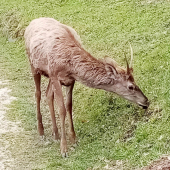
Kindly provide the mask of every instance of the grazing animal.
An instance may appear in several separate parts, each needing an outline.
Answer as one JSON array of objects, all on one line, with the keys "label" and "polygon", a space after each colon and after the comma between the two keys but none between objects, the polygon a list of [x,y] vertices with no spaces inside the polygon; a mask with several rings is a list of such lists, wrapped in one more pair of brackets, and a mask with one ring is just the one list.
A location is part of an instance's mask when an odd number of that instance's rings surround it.
[{"label": "grazing animal", "polygon": [[[67,148],[65,128],[65,122],[66,112],[68,113],[69,129],[69,136],[72,143],[75,143],[76,136],[73,125],[72,114],[72,93],[75,81],[78,81],[92,88],[103,89],[107,91],[113,92],[132,102],[136,103],[146,109],[150,105],[147,98],[135,83],[132,74],[133,70],[127,62],[127,68],[126,70],[121,67],[112,59],[107,57],[101,60],[95,58],[84,49],[81,43],[80,38],[74,29],[68,26],[63,24],[52,18],[40,18],[38,19],[34,19],[25,30],[25,39],[26,49],[30,63],[32,73],[34,78],[36,90],[35,94],[36,96],[37,110],[38,130],[40,135],[44,136],[44,130],[42,120],[42,116],[40,111],[41,89],[40,90],[41,74],[49,78],[49,82],[46,93],[48,103],[52,119],[53,133],[56,140],[59,140],[59,135],[55,117],[54,106],[54,93],[59,110],[61,129],[61,140],[60,145],[61,153],[64,157],[67,156]],[[62,91],[62,85],[66,86],[66,103],[64,103],[64,99]]]}]

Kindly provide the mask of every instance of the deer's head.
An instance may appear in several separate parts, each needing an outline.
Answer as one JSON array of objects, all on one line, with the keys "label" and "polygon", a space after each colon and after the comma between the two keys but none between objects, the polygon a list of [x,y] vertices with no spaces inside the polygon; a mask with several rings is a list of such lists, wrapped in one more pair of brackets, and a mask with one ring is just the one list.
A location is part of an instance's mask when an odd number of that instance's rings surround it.
[{"label": "deer's head", "polygon": [[133,52],[131,47],[131,58],[130,67],[126,58],[127,68],[128,69],[124,69],[117,64],[113,59],[107,57],[104,59],[105,63],[105,68],[107,72],[108,77],[112,80],[110,84],[106,87],[106,90],[111,91],[130,101],[135,103],[142,107],[144,108],[142,109],[147,109],[149,105],[149,102],[147,98],[140,89],[135,83],[132,73],[133,73],[132,63],[133,57]]}]

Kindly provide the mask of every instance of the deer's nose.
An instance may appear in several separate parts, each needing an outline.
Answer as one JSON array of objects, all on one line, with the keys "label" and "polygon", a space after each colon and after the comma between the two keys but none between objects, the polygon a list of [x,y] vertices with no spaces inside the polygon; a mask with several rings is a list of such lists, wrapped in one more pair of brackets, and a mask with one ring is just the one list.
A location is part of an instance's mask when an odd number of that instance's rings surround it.
[{"label": "deer's nose", "polygon": [[147,109],[148,108],[150,104],[149,99],[148,101],[147,99],[146,104],[147,105],[143,106],[143,109]]},{"label": "deer's nose", "polygon": [[144,109],[147,109],[149,107],[150,103],[148,100],[148,98],[145,102],[139,103],[137,104],[140,106]]}]

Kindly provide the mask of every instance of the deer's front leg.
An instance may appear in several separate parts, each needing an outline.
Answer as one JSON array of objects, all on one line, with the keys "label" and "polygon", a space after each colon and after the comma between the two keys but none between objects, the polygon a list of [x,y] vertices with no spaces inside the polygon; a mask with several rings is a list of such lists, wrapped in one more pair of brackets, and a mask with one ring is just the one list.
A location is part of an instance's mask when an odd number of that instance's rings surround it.
[{"label": "deer's front leg", "polygon": [[55,77],[51,78],[53,86],[54,93],[56,97],[56,101],[59,109],[60,120],[61,126],[61,138],[60,147],[62,156],[65,157],[67,156],[67,145],[66,138],[65,127],[65,123],[66,111],[64,103],[64,98],[62,92],[62,87],[60,83],[57,78],[53,78]]},{"label": "deer's front leg", "polygon": [[73,84],[67,87],[66,88],[66,107],[68,115],[69,129],[69,134],[70,140],[73,144],[76,143],[76,135],[74,129],[72,115],[72,93],[74,85],[74,82]]}]

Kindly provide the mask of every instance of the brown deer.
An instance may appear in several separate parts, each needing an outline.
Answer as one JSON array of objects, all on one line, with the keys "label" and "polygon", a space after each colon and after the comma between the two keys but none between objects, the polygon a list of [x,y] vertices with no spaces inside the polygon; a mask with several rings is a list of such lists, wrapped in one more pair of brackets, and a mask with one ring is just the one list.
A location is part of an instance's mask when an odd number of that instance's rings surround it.
[{"label": "brown deer", "polygon": [[[54,94],[59,110],[61,126],[61,141],[60,143],[61,153],[64,157],[67,156],[67,147],[65,129],[65,122],[66,110],[68,114],[69,126],[69,136],[72,143],[75,143],[75,139],[76,137],[73,125],[72,114],[72,93],[75,81],[78,81],[92,88],[103,89],[107,91],[113,92],[132,102],[136,103],[146,109],[148,108],[149,104],[147,97],[146,97],[135,83],[132,74],[133,70],[127,62],[127,68],[126,70],[121,67],[112,59],[107,57],[102,60],[96,59],[83,48],[81,43],[80,38],[74,29],[51,18],[40,18],[32,21],[26,29],[24,37],[25,37],[26,50],[28,55],[35,84],[36,89],[37,115],[39,136],[44,136],[44,130],[42,120],[42,116],[40,111],[41,89],[40,90],[41,74],[49,78],[49,82],[46,93],[48,103],[52,119],[53,133],[56,140],[59,140],[59,136],[54,109]],[[66,86],[66,104],[64,104],[64,99],[62,91],[62,85]]]}]

